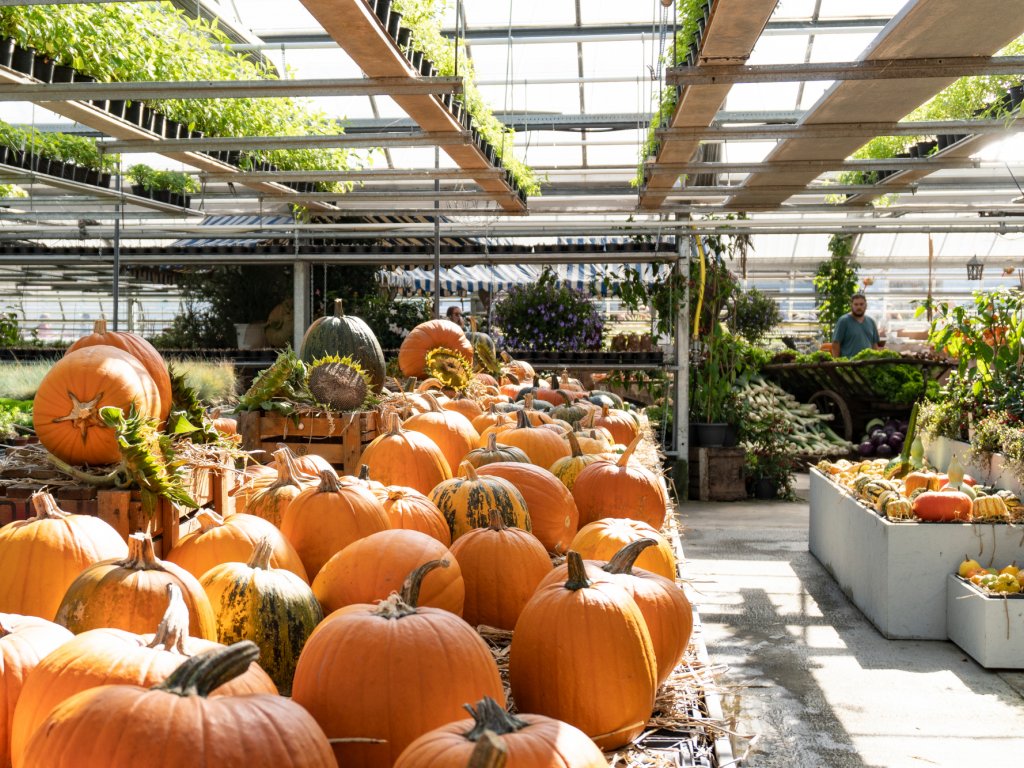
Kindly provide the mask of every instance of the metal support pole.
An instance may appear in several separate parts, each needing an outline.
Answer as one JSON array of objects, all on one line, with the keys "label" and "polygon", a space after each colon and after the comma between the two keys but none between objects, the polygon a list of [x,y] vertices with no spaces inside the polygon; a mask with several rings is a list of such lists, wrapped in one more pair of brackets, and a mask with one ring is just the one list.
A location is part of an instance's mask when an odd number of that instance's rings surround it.
[{"label": "metal support pole", "polygon": [[293,283],[293,349],[297,352],[300,347],[305,330],[309,323],[309,297],[310,263],[297,260],[294,264]]},{"label": "metal support pole", "polygon": [[[119,277],[120,269],[120,215],[123,208],[119,200],[115,207],[113,250],[113,265],[112,292],[113,298],[112,331],[119,331],[119,317],[120,283]],[[117,178],[117,192],[122,193],[122,175],[119,160]]]},{"label": "metal support pole", "polygon": [[[434,217],[434,291],[433,314],[435,319],[440,319],[440,269],[441,265],[440,234],[439,212],[440,202],[436,194],[435,195],[434,204],[435,213]],[[435,168],[439,168],[439,148],[435,146]],[[435,194],[439,193],[440,187],[440,179],[435,179],[434,184]]]},{"label": "metal support pole", "polygon": [[689,396],[690,314],[689,274],[694,245],[693,237],[677,234],[677,257],[676,267],[677,273],[682,277],[683,295],[676,322],[676,352],[675,435],[674,442],[677,452],[677,460],[688,461],[689,455]]}]

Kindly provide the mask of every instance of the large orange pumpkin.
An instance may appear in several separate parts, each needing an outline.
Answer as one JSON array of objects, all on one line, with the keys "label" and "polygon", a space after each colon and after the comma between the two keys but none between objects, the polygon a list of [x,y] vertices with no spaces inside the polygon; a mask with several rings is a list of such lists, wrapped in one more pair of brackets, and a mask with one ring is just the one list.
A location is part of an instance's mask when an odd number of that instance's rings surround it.
[{"label": "large orange pumpkin", "polygon": [[175,584],[182,591],[190,616],[190,632],[195,636],[212,640],[217,637],[216,620],[204,590],[195,577],[179,566],[157,559],[150,533],[136,533],[129,537],[127,559],[98,562],[83,570],[68,588],[57,612],[55,620],[77,634],[95,628],[117,628],[132,632],[144,632],[158,624],[167,609],[167,584]]},{"label": "large orange pumpkin", "polygon": [[321,482],[319,486],[305,490],[290,503],[281,525],[282,532],[299,554],[310,580],[314,579],[324,564],[336,553],[358,539],[390,528],[388,517],[379,500],[366,490],[356,485],[342,485],[334,471],[321,471]]},{"label": "large orange pumpkin", "polygon": [[937,491],[948,481],[948,477],[944,474],[921,471],[908,473],[904,480],[904,493],[908,498],[915,491],[919,489],[927,491]]},{"label": "large orange pumpkin", "polygon": [[645,549],[636,561],[636,566],[673,580],[676,578],[676,560],[670,543],[657,531],[649,525],[641,521],[621,518],[605,518],[588,524],[580,529],[570,544],[571,549],[579,552],[586,560],[609,561],[618,552],[630,543],[644,539],[652,539],[658,542],[658,546]]},{"label": "large orange pumpkin", "polygon": [[511,689],[517,708],[562,720],[582,730],[606,751],[628,744],[644,730],[654,703],[657,667],[652,642],[641,611],[628,593],[616,584],[588,580],[580,554],[569,551],[568,581],[539,588],[525,607],[515,627],[509,659]]},{"label": "large orange pumpkin", "polygon": [[167,553],[166,560],[180,566],[199,579],[212,568],[225,562],[248,562],[252,555],[258,542],[264,538],[269,539],[272,545],[271,566],[289,570],[308,583],[308,577],[299,555],[277,527],[265,519],[249,514],[239,513],[223,518],[212,510],[202,509],[196,516],[201,528],[185,536]]},{"label": "large orange pumpkin", "polygon": [[529,532],[516,528],[506,527],[498,510],[490,508],[488,527],[471,530],[454,542],[451,551],[462,570],[466,589],[463,616],[472,626],[485,625],[512,631],[522,610],[540,582],[552,570],[551,561],[543,544]]},{"label": "large orange pumpkin", "polygon": [[416,606],[422,576],[442,563],[434,561],[418,568],[404,583],[400,594],[394,594],[377,605],[352,605],[334,612],[314,631],[301,654],[293,687],[293,699],[311,713],[329,737],[342,740],[333,744],[338,763],[349,768],[390,768],[404,748],[427,731],[462,718],[464,704],[487,696],[504,703],[504,694],[497,666],[486,644],[466,622],[448,611]]},{"label": "large orange pumpkin", "polygon": [[[161,682],[191,656],[222,647],[214,641],[190,637],[188,630],[189,619],[188,610],[176,585],[167,585],[169,603],[159,624],[153,623],[156,633],[139,634],[108,628],[90,630],[76,636],[42,659],[23,688],[13,723],[12,755],[15,767],[25,765],[23,758],[29,739],[54,707],[80,692],[103,685],[126,684],[149,686]],[[241,695],[251,693],[277,694],[277,690],[270,678],[257,664],[251,663],[243,674],[215,691],[214,695]]]},{"label": "large orange pumpkin", "polygon": [[235,677],[260,655],[255,644],[245,641],[232,646],[212,650],[187,660],[163,682],[149,689],[131,685],[109,685],[85,691],[57,706],[26,746],[24,768],[37,768],[72,765],[111,768],[136,768],[144,760],[158,760],[162,768],[190,768],[197,765],[242,766],[249,768],[336,768],[328,740],[307,712],[285,697],[263,694],[206,698]]},{"label": "large orange pumpkin", "polygon": [[471,423],[484,413],[483,409],[477,401],[464,395],[460,395],[444,403],[442,407],[446,409],[460,413],[468,419]]},{"label": "large orange pumpkin", "polygon": [[550,553],[563,554],[568,551],[569,545],[577,530],[578,514],[575,501],[567,488],[549,471],[529,463],[513,462],[497,462],[478,468],[478,475],[499,477],[509,481],[522,494],[530,515],[532,533]]},{"label": "large orange pumpkin", "polygon": [[473,763],[469,760],[486,731],[499,736],[507,751],[507,768],[607,768],[608,764],[599,748],[580,730],[560,721],[539,715],[523,714],[511,715],[490,698],[484,698],[474,708],[467,705],[472,718],[454,722],[426,733],[407,747],[396,761],[394,768],[465,768]]},{"label": "large orange pumpkin", "polygon": [[50,493],[38,492],[30,498],[29,505],[35,514],[31,518],[12,522],[0,528],[0,565],[4,574],[0,580],[0,612],[36,616],[48,620],[53,619],[68,587],[83,569],[98,562],[128,556],[128,547],[113,527],[94,516],[69,514],[59,509]]},{"label": "large orange pumpkin", "polygon": [[327,561],[313,583],[313,591],[327,613],[356,603],[376,603],[401,588],[406,577],[418,567],[433,560],[448,560],[449,567],[432,571],[423,580],[420,596],[420,605],[447,610],[457,615],[463,615],[465,592],[464,578],[460,565],[446,546],[426,534],[415,531],[397,529],[378,532],[350,544]]},{"label": "large orange pumpkin", "polygon": [[926,491],[916,496],[913,502],[913,511],[916,517],[929,522],[949,522],[958,521],[967,522],[972,519],[973,500],[967,495],[958,491]]},{"label": "large orange pumpkin", "polygon": [[580,526],[607,517],[627,518],[644,521],[656,529],[660,529],[664,522],[668,500],[662,478],[644,467],[629,463],[629,459],[641,439],[638,435],[616,462],[596,462],[584,468],[578,475],[572,491],[578,508]]},{"label": "large orange pumpkin", "polygon": [[169,372],[166,364],[160,354],[150,343],[140,336],[129,332],[107,331],[106,319],[97,319],[94,324],[93,332],[73,342],[68,348],[67,353],[89,346],[105,345],[123,350],[138,360],[145,368],[156,384],[160,399],[159,419],[165,422],[172,404],[172,390]]},{"label": "large orange pumpkin", "polygon": [[434,503],[426,496],[415,489],[399,486],[387,486],[385,490],[386,496],[378,496],[387,514],[392,528],[418,531],[434,538],[447,548],[451,543],[451,533],[444,516]]},{"label": "large orange pumpkin", "polygon": [[594,426],[603,427],[611,433],[615,442],[624,445],[630,444],[639,433],[639,427],[636,420],[628,412],[617,409],[612,409],[606,404],[601,407],[601,414],[596,414],[593,419]]},{"label": "large orange pumpkin", "polygon": [[515,428],[502,432],[498,436],[498,442],[519,448],[525,452],[530,459],[531,463],[546,469],[553,465],[558,459],[570,455],[570,449],[567,442],[555,431],[533,426],[526,411],[517,411],[517,423]]},{"label": "large orange pumpkin", "polygon": [[450,468],[457,467],[469,452],[477,447],[480,436],[473,427],[471,421],[461,413],[441,408],[434,396],[430,394],[425,395],[430,405],[430,410],[409,417],[403,424],[404,429],[418,432],[431,439],[441,450]]},{"label": "large orange pumpkin", "polygon": [[114,406],[127,413],[134,403],[137,412],[146,417],[159,418],[162,406],[158,387],[142,363],[126,351],[106,345],[84,347],[66,354],[43,377],[36,394],[33,407],[33,424],[40,442],[56,457],[71,464],[109,464],[119,461],[121,456],[114,430],[104,424],[98,412],[104,407]]},{"label": "large orange pumpkin", "polygon": [[373,477],[385,485],[399,485],[413,488],[427,495],[441,481],[451,478],[452,470],[443,452],[430,438],[418,432],[403,430],[398,414],[391,414],[389,429],[377,437],[364,449],[360,461],[369,467]]},{"label": "large orange pumpkin", "polygon": [[456,324],[443,318],[424,322],[414,327],[402,342],[399,350],[398,363],[404,376],[424,377],[427,373],[425,367],[425,358],[428,352],[439,347],[449,349],[462,355],[470,364],[474,360],[474,350],[463,330]]},{"label": "large orange pumpkin", "polygon": [[34,616],[0,613],[0,766],[10,766],[10,748],[14,711],[27,676],[34,670],[41,659],[74,637],[67,629],[51,622]]},{"label": "large orange pumpkin", "polygon": [[445,517],[451,531],[453,542],[472,529],[486,526],[489,522],[489,510],[493,508],[498,510],[507,525],[522,528],[528,531],[533,529],[525,499],[511,482],[495,477],[480,477],[470,462],[463,462],[460,468],[460,476],[440,483],[431,491],[430,498]]}]

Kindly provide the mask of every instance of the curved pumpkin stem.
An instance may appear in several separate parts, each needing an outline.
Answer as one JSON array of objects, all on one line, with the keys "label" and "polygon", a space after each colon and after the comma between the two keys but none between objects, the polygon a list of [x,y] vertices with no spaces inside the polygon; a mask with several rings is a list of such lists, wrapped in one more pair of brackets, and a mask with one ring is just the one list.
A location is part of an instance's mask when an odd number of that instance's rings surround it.
[{"label": "curved pumpkin stem", "polygon": [[271,570],[270,560],[273,553],[273,544],[269,537],[263,536],[258,540],[251,557],[247,564],[249,568],[267,570]]},{"label": "curved pumpkin stem", "polygon": [[378,603],[375,615],[388,619],[399,619],[416,613],[422,581],[429,572],[439,567],[448,568],[450,564],[447,559],[436,559],[423,564],[414,570],[406,579],[403,584],[400,592],[394,592],[386,599]]},{"label": "curved pumpkin stem", "polygon": [[277,463],[278,478],[267,490],[279,488],[288,485],[294,485],[300,488],[299,476],[304,476],[295,461],[295,458],[290,448],[283,446],[273,452],[274,459]]},{"label": "curved pumpkin stem", "polygon": [[93,327],[93,333],[96,334],[102,335],[107,333],[107,323],[105,318],[100,318],[95,321]]},{"label": "curved pumpkin stem", "polygon": [[[465,477],[467,481],[474,482],[480,481],[475,467],[468,461],[462,461],[459,467],[459,475]],[[494,433],[491,433],[489,440],[489,450],[496,450],[496,445],[492,447],[490,438],[495,438]]]},{"label": "curved pumpkin stem", "polygon": [[200,509],[195,518],[199,522],[200,528],[199,533],[201,534],[220,527],[224,525],[224,518],[213,510],[209,509]]},{"label": "curved pumpkin stem", "polygon": [[657,546],[659,542],[652,538],[642,538],[626,545],[617,552],[601,569],[610,574],[631,574],[635,561],[644,550],[652,546]]},{"label": "curved pumpkin stem", "polygon": [[585,429],[591,429],[595,427],[595,418],[597,413],[597,409],[591,409],[587,415],[580,422],[580,426]]},{"label": "curved pumpkin stem", "polygon": [[64,519],[68,517],[70,513],[65,512],[58,507],[54,498],[49,492],[43,491],[37,491],[31,495],[29,503],[35,513],[33,520],[52,519]]},{"label": "curved pumpkin stem", "polygon": [[180,588],[176,584],[170,583],[165,586],[169,602],[152,641],[146,647],[187,655],[185,644],[189,638],[189,613]]},{"label": "curved pumpkin stem", "polygon": [[475,708],[467,703],[463,705],[474,720],[474,724],[471,730],[464,734],[467,740],[475,742],[479,740],[487,730],[497,735],[503,735],[516,732],[526,727],[528,723],[507,712],[498,702],[486,696],[477,703]]},{"label": "curved pumpkin stem", "polygon": [[387,434],[390,436],[400,436],[403,431],[401,427],[401,420],[399,415],[393,412],[390,416],[389,427]]},{"label": "curved pumpkin stem", "polygon": [[585,455],[577,439],[575,432],[571,431],[568,434],[568,440],[571,450],[571,458],[579,458]]},{"label": "curved pumpkin stem", "polygon": [[624,451],[615,464],[619,467],[626,467],[629,459],[636,449],[642,439],[642,434],[637,434]]},{"label": "curved pumpkin stem", "polygon": [[525,409],[517,410],[517,420],[516,429],[532,429],[533,426],[529,419],[529,416]]},{"label": "curved pumpkin stem", "polygon": [[499,532],[507,530],[508,526],[506,526],[499,510],[493,506],[488,509],[488,529]]},{"label": "curved pumpkin stem", "polygon": [[320,493],[338,493],[341,489],[340,478],[333,470],[327,469],[320,470],[319,476],[321,481],[317,491]]},{"label": "curved pumpkin stem", "polygon": [[370,482],[370,470],[369,466],[365,464],[361,464],[358,476],[358,479],[365,482]]},{"label": "curved pumpkin stem", "polygon": [[570,550],[567,554],[568,579],[565,584],[565,588],[572,591],[576,591],[591,586],[592,582],[587,578],[584,563],[580,554],[576,551]]},{"label": "curved pumpkin stem", "polygon": [[153,687],[153,689],[180,696],[207,696],[215,689],[244,673],[259,656],[259,648],[251,641],[245,640],[223,648],[218,648],[195,655],[183,663],[163,682]]},{"label": "curved pumpkin stem", "polygon": [[145,570],[166,571],[163,562],[156,556],[151,534],[147,531],[143,533],[133,533],[128,538],[128,545],[129,553],[127,558],[117,563],[121,567],[133,570]]},{"label": "curved pumpkin stem", "polygon": [[519,386],[521,382],[515,374],[511,372],[505,372],[504,378],[508,379],[508,383]]},{"label": "curved pumpkin stem", "polygon": [[487,448],[485,449],[489,452],[495,452],[498,450],[497,445],[497,432],[491,432],[488,436]]},{"label": "curved pumpkin stem", "polygon": [[535,396],[532,392],[528,392],[530,393],[525,394],[523,399],[524,405],[524,410],[534,410],[534,404]]},{"label": "curved pumpkin stem", "polygon": [[424,392],[423,396],[427,401],[429,405],[429,412],[444,412],[444,410],[433,394],[429,392]]}]

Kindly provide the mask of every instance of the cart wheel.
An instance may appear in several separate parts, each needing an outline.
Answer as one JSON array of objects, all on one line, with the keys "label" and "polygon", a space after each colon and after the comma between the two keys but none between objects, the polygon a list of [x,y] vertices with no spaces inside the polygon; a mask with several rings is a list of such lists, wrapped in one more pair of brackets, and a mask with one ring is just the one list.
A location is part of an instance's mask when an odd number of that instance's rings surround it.
[{"label": "cart wheel", "polygon": [[832,390],[825,389],[817,392],[809,398],[809,403],[815,405],[819,412],[827,414],[832,414],[834,418],[830,427],[848,441],[853,442],[853,423],[849,408],[842,396]]}]

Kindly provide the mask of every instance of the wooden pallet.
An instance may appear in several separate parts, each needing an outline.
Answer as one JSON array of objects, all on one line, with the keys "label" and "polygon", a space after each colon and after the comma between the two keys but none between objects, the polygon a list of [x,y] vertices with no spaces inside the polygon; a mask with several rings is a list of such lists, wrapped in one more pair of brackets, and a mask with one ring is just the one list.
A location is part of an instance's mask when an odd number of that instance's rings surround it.
[{"label": "wooden pallet", "polygon": [[[162,557],[184,536],[198,529],[197,510],[161,498],[154,519],[148,521],[142,511],[141,496],[138,490],[101,489],[81,483],[53,485],[53,481],[64,476],[55,470],[40,468],[11,470],[0,475],[0,527],[14,520],[26,519],[34,515],[28,502],[33,493],[46,489],[53,494],[60,509],[73,514],[93,515],[107,522],[126,540],[131,533],[144,530],[149,525],[157,555]],[[212,509],[222,516],[233,514],[236,501],[230,493],[239,482],[239,475],[231,466],[220,469],[200,468],[185,471],[185,486],[191,497],[203,508]]]},{"label": "wooden pallet", "polygon": [[324,458],[343,474],[358,474],[360,458],[365,447],[378,435],[377,414],[373,411],[345,413],[326,413],[321,415],[284,416],[280,414],[255,411],[239,413],[238,427],[243,449],[250,451],[264,451],[254,456],[259,462],[269,462],[273,452],[282,442],[299,455],[315,454]]}]

